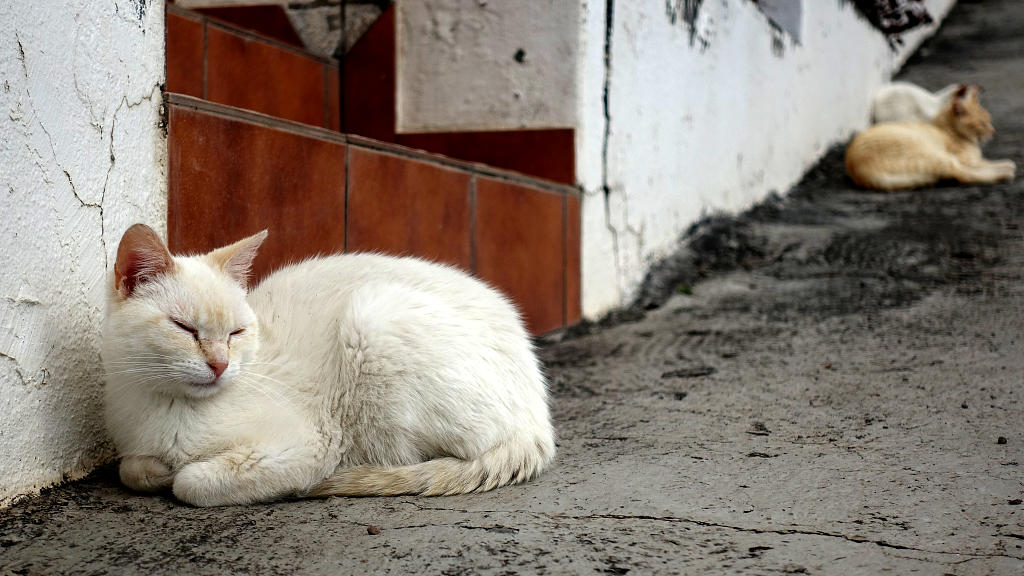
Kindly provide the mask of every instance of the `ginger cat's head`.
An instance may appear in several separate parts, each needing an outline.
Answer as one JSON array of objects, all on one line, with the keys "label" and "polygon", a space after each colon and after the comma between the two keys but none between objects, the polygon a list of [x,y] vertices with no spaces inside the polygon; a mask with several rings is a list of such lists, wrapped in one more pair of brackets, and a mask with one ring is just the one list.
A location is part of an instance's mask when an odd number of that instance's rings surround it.
[{"label": "ginger cat's head", "polygon": [[980,105],[979,98],[979,86],[960,85],[954,93],[949,104],[937,120],[958,135],[973,142],[982,143],[988,140],[996,133],[991,121],[991,114]]},{"label": "ginger cat's head", "polygon": [[103,337],[103,359],[109,385],[140,387],[173,396],[204,397],[215,393],[236,379],[258,350],[258,326],[255,314],[246,301],[248,273],[258,248],[268,234],[264,231],[201,256],[173,257],[152,228],[136,223],[124,233],[118,248]]}]

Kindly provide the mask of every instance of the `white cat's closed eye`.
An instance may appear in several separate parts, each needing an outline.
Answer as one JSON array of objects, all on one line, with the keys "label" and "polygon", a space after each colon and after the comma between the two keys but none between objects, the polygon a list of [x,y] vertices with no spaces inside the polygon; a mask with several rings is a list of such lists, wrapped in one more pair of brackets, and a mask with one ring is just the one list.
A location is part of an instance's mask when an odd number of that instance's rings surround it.
[{"label": "white cat's closed eye", "polygon": [[181,329],[190,333],[197,341],[199,337],[197,329],[176,319],[170,318],[171,322]]}]

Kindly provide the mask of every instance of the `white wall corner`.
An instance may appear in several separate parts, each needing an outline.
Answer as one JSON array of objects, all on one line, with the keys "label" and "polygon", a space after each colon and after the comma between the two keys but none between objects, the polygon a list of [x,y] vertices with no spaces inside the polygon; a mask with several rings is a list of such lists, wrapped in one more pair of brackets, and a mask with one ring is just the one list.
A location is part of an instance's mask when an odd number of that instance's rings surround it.
[{"label": "white wall corner", "polygon": [[161,120],[161,86],[164,81],[164,4],[162,0],[70,1],[54,4],[29,0],[11,0],[0,5],[0,24],[9,32],[0,36],[0,162],[0,211],[5,215],[0,230],[0,343],[0,399],[5,417],[0,420],[0,505],[59,481],[83,475],[113,455],[102,424],[99,337],[108,277],[121,233],[131,222],[144,221],[163,231],[166,227],[166,142]]}]

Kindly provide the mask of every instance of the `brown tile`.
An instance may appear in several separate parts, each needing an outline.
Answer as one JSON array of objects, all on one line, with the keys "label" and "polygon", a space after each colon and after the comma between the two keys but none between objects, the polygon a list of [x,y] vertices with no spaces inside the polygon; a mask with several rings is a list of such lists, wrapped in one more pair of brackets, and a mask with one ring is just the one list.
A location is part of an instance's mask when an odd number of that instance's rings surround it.
[{"label": "brown tile", "polygon": [[278,41],[302,49],[304,44],[292,25],[284,8],[276,5],[259,5],[255,6],[234,6],[196,9],[199,13]]},{"label": "brown tile", "polygon": [[402,145],[440,154],[462,160],[478,162],[569,185],[575,185],[575,164],[574,131],[570,129],[544,129],[503,131],[398,134],[395,141]]},{"label": "brown tile", "polygon": [[566,222],[565,231],[566,241],[565,245],[566,253],[566,287],[565,291],[566,305],[566,327],[578,323],[581,319],[581,198],[576,195],[568,195],[566,199]]},{"label": "brown tile", "polygon": [[327,116],[326,127],[331,130],[341,131],[340,96],[340,87],[339,70],[337,66],[333,65],[325,64],[327,71],[326,81],[327,83],[326,95],[327,101]]},{"label": "brown tile", "polygon": [[452,264],[470,270],[470,235],[469,174],[398,156],[350,147],[349,166],[347,237],[347,252],[377,250],[398,255],[410,255]]},{"label": "brown tile", "polygon": [[541,334],[563,326],[564,282],[564,267],[563,196],[509,182],[480,177],[476,183],[475,217],[473,238],[474,272],[480,277],[498,287],[516,302],[524,316],[529,330],[534,334]]},{"label": "brown tile", "polygon": [[249,36],[240,35],[211,23],[207,27],[207,81],[206,100],[255,111],[290,120],[318,126],[324,126],[325,86],[323,62]]},{"label": "brown tile", "polygon": [[387,142],[395,142],[395,95],[396,91],[395,58],[395,8],[392,4],[346,54],[343,69],[344,95],[344,117],[342,121],[341,131]]},{"label": "brown tile", "polygon": [[267,228],[270,234],[254,264],[254,274],[258,278],[281,266],[316,254],[340,252],[344,247],[344,217],[345,145],[260,126],[172,105],[169,112],[168,237],[170,248],[176,252],[204,252]]},{"label": "brown tile", "polygon": [[166,91],[184,94],[203,98],[203,84],[204,74],[203,63],[204,41],[203,22],[168,13],[166,17]]}]

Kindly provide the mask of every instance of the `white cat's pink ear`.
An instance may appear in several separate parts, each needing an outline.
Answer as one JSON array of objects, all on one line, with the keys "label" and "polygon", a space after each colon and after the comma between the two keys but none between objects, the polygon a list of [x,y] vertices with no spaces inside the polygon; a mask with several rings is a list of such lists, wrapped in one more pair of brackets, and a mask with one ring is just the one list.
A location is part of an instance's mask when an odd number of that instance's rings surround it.
[{"label": "white cat's pink ear", "polygon": [[124,234],[119,244],[114,268],[115,278],[114,289],[121,298],[129,298],[139,286],[173,270],[175,265],[172,257],[165,245],[153,229],[144,224],[133,224]]},{"label": "white cat's pink ear", "polygon": [[252,264],[260,246],[268,235],[268,231],[264,230],[227,246],[219,248],[206,255],[211,264],[221,270],[240,284],[243,288],[247,287]]}]

